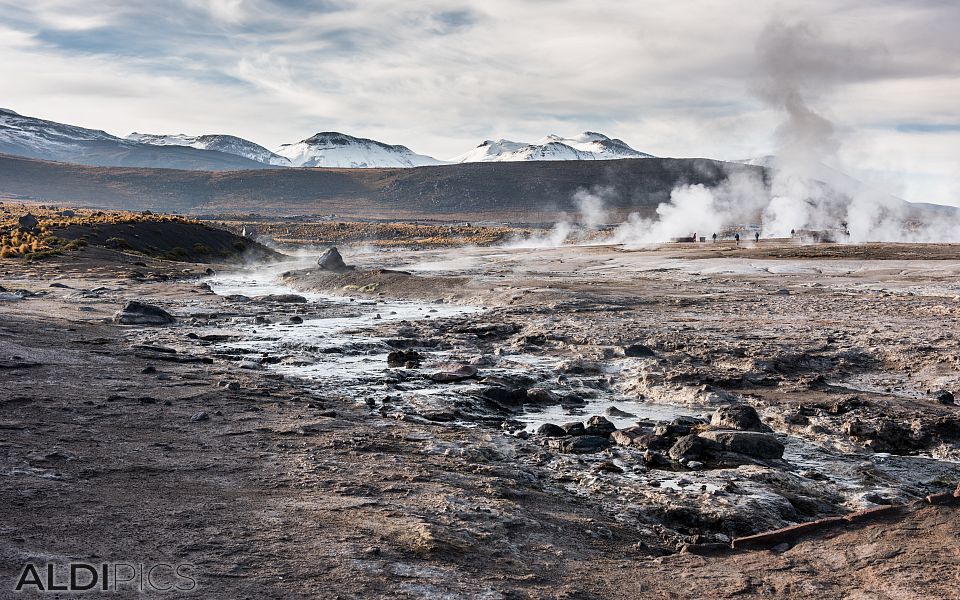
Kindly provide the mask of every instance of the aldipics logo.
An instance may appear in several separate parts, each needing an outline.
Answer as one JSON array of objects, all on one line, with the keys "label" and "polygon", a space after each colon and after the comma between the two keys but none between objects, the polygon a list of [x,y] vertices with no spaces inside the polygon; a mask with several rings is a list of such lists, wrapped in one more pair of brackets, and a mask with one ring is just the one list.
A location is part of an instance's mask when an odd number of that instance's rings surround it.
[{"label": "aldipics logo", "polygon": [[21,571],[13,588],[13,592],[160,592],[183,593],[197,589],[194,566],[186,563],[174,564],[165,563],[133,564],[123,562],[92,564],[82,562],[63,564],[26,564]]}]

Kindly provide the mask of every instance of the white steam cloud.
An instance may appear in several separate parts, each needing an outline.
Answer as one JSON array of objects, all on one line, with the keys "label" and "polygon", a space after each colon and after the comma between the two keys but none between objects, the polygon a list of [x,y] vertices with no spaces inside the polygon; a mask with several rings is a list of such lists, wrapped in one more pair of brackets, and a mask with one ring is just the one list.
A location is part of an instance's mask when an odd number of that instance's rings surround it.
[{"label": "white steam cloud", "polygon": [[656,243],[695,234],[706,237],[740,225],[759,224],[763,238],[789,238],[797,230],[846,230],[850,242],[937,242],[960,241],[960,211],[932,206],[915,206],[826,166],[835,162],[841,142],[833,124],[815,106],[842,82],[852,82],[881,66],[887,56],[884,48],[838,44],[824,38],[818,28],[809,23],[786,24],[778,21],[770,23],[761,33],[756,44],[757,74],[754,92],[758,99],[784,116],[776,132],[777,155],[764,163],[771,168],[772,176],[768,186],[758,178],[736,173],[718,186],[682,185],[672,190],[669,202],[659,205],[652,220],[633,213],[616,231],[611,241],[630,245]]}]

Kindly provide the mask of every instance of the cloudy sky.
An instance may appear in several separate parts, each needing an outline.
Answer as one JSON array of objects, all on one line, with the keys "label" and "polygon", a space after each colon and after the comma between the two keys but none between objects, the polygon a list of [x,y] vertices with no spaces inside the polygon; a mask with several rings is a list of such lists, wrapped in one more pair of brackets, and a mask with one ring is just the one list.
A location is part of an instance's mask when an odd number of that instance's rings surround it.
[{"label": "cloudy sky", "polygon": [[[826,161],[908,199],[960,205],[960,6],[956,0],[816,0],[769,2],[750,0],[646,0],[598,3],[579,0],[420,0],[416,2],[373,0],[99,0],[95,3],[66,0],[0,1],[0,106],[26,114],[115,133],[232,133],[272,148],[328,129],[405,145],[420,153],[448,159],[487,139],[537,140],[549,133],[568,135],[585,130],[600,131],[654,155],[739,159],[778,152],[785,96],[770,90],[783,81],[834,128]],[[800,34],[764,46],[772,26]]]}]

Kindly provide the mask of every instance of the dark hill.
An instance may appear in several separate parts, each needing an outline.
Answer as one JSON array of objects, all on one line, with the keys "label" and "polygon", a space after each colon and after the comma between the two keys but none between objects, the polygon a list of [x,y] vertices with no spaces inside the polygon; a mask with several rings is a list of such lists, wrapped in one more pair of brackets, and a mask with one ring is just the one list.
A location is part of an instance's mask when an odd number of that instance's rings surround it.
[{"label": "dark hill", "polygon": [[477,163],[398,169],[280,169],[218,172],[135,168],[91,167],[0,155],[0,197],[41,201],[67,205],[136,210],[178,211],[188,213],[256,213],[276,215],[333,214],[356,217],[466,219],[554,220],[558,211],[576,211],[573,196],[579,189],[606,186],[616,192],[609,208],[625,211],[653,211],[658,203],[667,200],[673,187],[681,183],[715,185],[732,172],[765,173],[761,167],[701,159],[634,159],[595,161]]},{"label": "dark hill", "polygon": [[209,263],[224,262],[278,260],[281,255],[255,241],[238,236],[228,231],[201,223],[173,221],[154,222],[147,221],[132,223],[119,222],[115,223],[75,224],[54,231],[55,236],[68,240],[83,240],[90,246],[103,247],[121,251],[134,252],[148,256],[180,261]]}]

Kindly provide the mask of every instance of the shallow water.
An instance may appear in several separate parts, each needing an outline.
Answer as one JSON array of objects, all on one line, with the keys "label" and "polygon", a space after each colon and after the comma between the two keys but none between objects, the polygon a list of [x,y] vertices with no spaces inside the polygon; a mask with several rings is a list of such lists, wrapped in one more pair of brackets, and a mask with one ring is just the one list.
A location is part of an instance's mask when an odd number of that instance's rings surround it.
[{"label": "shallow water", "polygon": [[[681,416],[703,416],[703,411],[686,406],[633,401],[627,398],[612,395],[602,398],[588,400],[585,405],[567,406],[558,405],[541,407],[532,407],[515,419],[525,424],[525,430],[532,432],[545,423],[561,424],[573,421],[584,421],[592,415],[602,415],[615,424],[618,429],[635,425],[638,420],[669,421]],[[607,415],[606,410],[612,406],[634,416],[619,416]]]},{"label": "shallow water", "polygon": [[[275,308],[276,312],[290,313],[303,309],[328,312],[329,316],[302,315],[303,323],[280,322],[265,324],[241,323],[234,328],[243,338],[223,345],[227,348],[291,357],[289,361],[269,365],[272,369],[287,375],[320,381],[333,380],[339,381],[356,379],[387,368],[386,356],[391,349],[381,339],[364,331],[384,322],[452,317],[481,312],[479,307],[411,301],[384,301],[299,291],[276,281],[280,273],[290,270],[310,267],[313,259],[288,262],[259,269],[215,275],[205,280],[214,292],[224,296],[238,294],[250,297],[278,294],[296,294],[308,299],[308,304],[286,304]],[[344,352],[328,352],[341,348]]]},{"label": "shallow water", "polygon": [[[298,294],[307,298],[308,304],[271,305],[279,320],[286,314],[304,313],[302,325],[283,322],[257,325],[248,320],[236,323],[228,332],[238,338],[218,345],[227,352],[238,351],[238,362],[268,356],[279,361],[262,367],[319,384],[320,391],[341,391],[359,401],[378,388],[379,378],[397,371],[387,365],[387,353],[393,349],[371,330],[383,322],[464,316],[483,310],[478,307],[411,301],[383,301],[298,291],[277,282],[277,276],[284,271],[311,266],[309,261],[294,261],[268,268],[217,275],[205,280],[214,292],[221,295],[241,294],[252,297],[273,294]],[[960,464],[921,456],[898,456],[827,447],[802,438],[780,435],[786,446],[784,458],[796,472],[816,472],[830,479],[854,505],[862,506],[871,504],[864,496],[904,501],[904,492],[917,496],[934,481],[960,478]],[[634,425],[638,420],[669,421],[681,416],[708,417],[711,411],[701,407],[642,402],[602,389],[591,388],[590,397],[581,405],[526,406],[511,417],[531,433],[544,423],[585,422],[591,415],[603,415],[620,428]],[[413,377],[401,385],[381,388],[392,397],[390,410],[439,415],[470,393],[477,393],[484,387],[474,380],[455,384],[436,384],[424,378]],[[531,354],[517,354],[486,358],[493,363],[481,369],[481,376],[529,375],[540,381],[555,380],[560,357]],[[697,472],[697,480],[688,486],[669,472],[655,473],[662,487],[684,492],[716,491],[719,480],[707,472]],[[420,374],[430,372],[431,363],[453,358],[451,351],[428,351]],[[577,390],[573,387],[558,384],[544,386],[561,396]],[[614,407],[631,416],[607,415],[607,410]],[[476,426],[474,422],[455,420],[455,425]],[[864,389],[873,387],[866,382],[858,382]]]}]

